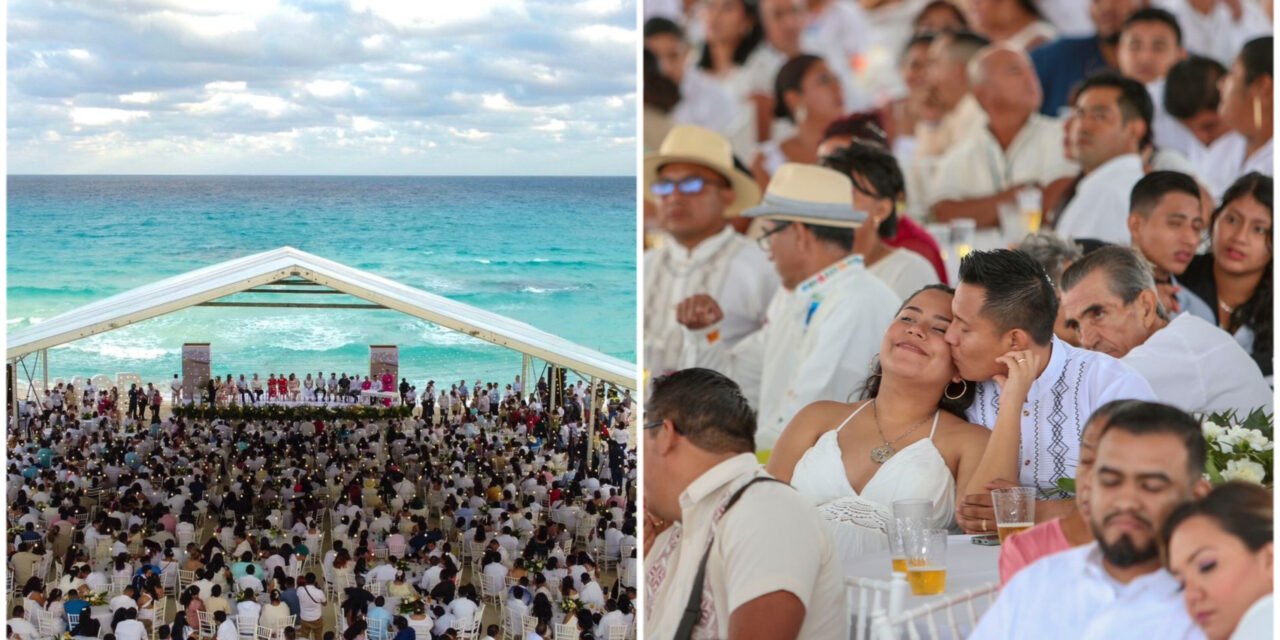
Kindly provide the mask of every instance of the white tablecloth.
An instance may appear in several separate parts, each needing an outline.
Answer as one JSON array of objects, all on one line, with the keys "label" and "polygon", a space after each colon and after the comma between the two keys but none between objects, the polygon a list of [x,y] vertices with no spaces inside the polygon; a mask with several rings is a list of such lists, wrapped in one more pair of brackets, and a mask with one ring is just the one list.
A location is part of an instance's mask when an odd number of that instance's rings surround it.
[{"label": "white tablecloth", "polygon": [[[985,546],[973,544],[971,535],[951,535],[948,541],[946,564],[947,570],[945,592],[940,595],[954,594],[999,580],[998,561],[1000,546]],[[849,577],[865,577],[887,580],[892,577],[892,568],[889,550],[866,555],[845,563],[845,575]],[[904,605],[904,611],[926,603],[940,596],[916,596],[908,592]]]}]

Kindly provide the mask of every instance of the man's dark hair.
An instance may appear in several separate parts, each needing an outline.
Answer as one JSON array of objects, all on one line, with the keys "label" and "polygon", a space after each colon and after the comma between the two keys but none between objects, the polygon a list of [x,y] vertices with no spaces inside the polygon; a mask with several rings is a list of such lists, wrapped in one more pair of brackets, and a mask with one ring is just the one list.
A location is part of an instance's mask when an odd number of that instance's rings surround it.
[{"label": "man's dark hair", "polygon": [[1099,442],[1109,432],[1116,430],[1124,431],[1136,435],[1170,434],[1178,437],[1186,447],[1188,459],[1188,479],[1192,482],[1199,480],[1204,474],[1207,453],[1205,440],[1200,423],[1191,415],[1175,407],[1161,403],[1141,401],[1119,407],[1114,410],[1099,434]]},{"label": "man's dark hair", "polygon": [[833,121],[824,131],[822,137],[823,141],[839,136],[849,136],[853,142],[882,150],[889,150],[889,144],[882,120],[878,112],[864,111],[851,114]]},{"label": "man's dark hair", "polygon": [[[892,238],[896,236],[898,224],[897,203],[906,190],[903,175],[894,156],[885,151],[856,142],[848,147],[840,149],[823,159],[822,165],[840,172],[849,177],[855,188],[877,198],[888,198],[891,203],[890,215],[880,222],[877,232],[881,238]],[[866,184],[861,186],[854,177],[855,173],[863,177]]]},{"label": "man's dark hair", "polygon": [[1227,70],[1218,62],[1210,58],[1192,54],[1174,64],[1167,73],[1163,103],[1166,111],[1175,118],[1186,119],[1193,117],[1205,110],[1217,111],[1221,100],[1221,94],[1218,88],[1218,81],[1227,74]]},{"label": "man's dark hair", "polygon": [[[764,34],[759,17],[758,0],[738,0],[752,25],[748,33],[744,35],[735,48],[732,58],[734,65],[742,65],[763,39]],[[712,63],[709,44],[704,44],[697,65],[701,69],[708,70],[712,69]]]},{"label": "man's dark hair", "polygon": [[1145,175],[1136,183],[1131,191],[1129,210],[1140,215],[1145,219],[1150,217],[1153,210],[1168,193],[1184,193],[1198,200],[1200,196],[1199,186],[1194,179],[1183,173],[1172,171],[1157,170]]},{"label": "man's dark hair", "polygon": [[653,36],[669,34],[684,42],[685,36],[683,29],[676,23],[666,18],[660,17],[653,17],[645,22],[643,28],[643,38],[646,39]]},{"label": "man's dark hair", "polygon": [[1145,148],[1152,144],[1153,135],[1152,126],[1154,107],[1149,92],[1140,82],[1111,71],[1102,71],[1086,78],[1076,85],[1071,94],[1070,102],[1072,106],[1085,91],[1095,88],[1114,88],[1120,92],[1117,102],[1122,115],[1122,122],[1127,123],[1136,118],[1141,118],[1145,126],[1145,132],[1139,143],[1139,148]]},{"label": "man's dark hair", "polygon": [[855,235],[855,230],[851,228],[826,226],[807,223],[799,223],[804,227],[811,231],[817,239],[836,245],[847,252],[852,251]]},{"label": "man's dark hair", "polygon": [[[1059,286],[1061,291],[1065,293],[1072,289],[1089,275],[1096,271],[1102,272],[1105,276],[1109,291],[1120,299],[1125,306],[1132,304],[1143,291],[1149,290],[1155,293],[1155,283],[1150,264],[1137,249],[1127,246],[1113,245],[1096,250],[1075,261],[1063,272]],[[1156,314],[1163,320],[1168,320],[1167,312],[1157,298]],[[1069,319],[1065,322],[1069,328],[1076,329],[1079,322],[1075,319]]]},{"label": "man's dark hair", "polygon": [[1178,46],[1182,47],[1182,31],[1175,16],[1167,10],[1154,7],[1147,7],[1138,10],[1131,14],[1124,22],[1121,31],[1122,35],[1132,24],[1155,22],[1163,23],[1171,28],[1175,35],[1175,40]]},{"label": "man's dark hair", "polygon": [[961,260],[959,271],[960,282],[985,288],[986,299],[980,312],[1003,333],[1015,328],[1025,330],[1035,343],[1043,346],[1051,343],[1058,307],[1058,300],[1048,276],[1041,265],[1029,255],[1018,251],[1002,249],[991,251],[972,251]]},{"label": "man's dark hair", "polygon": [[756,414],[736,383],[722,374],[706,368],[689,368],[656,378],[652,384],[652,394],[646,409],[647,421],[670,420],[677,432],[689,439],[696,446],[712,453],[742,453],[755,451]]},{"label": "man's dark hair", "polygon": [[1246,85],[1250,85],[1261,76],[1273,77],[1273,36],[1265,36],[1248,41],[1242,48],[1239,57],[1244,70],[1244,78]]},{"label": "man's dark hair", "polygon": [[946,48],[948,57],[955,62],[966,64],[980,51],[991,44],[990,40],[984,36],[971,31],[956,31],[938,35],[949,39]]},{"label": "man's dark hair", "polygon": [[931,45],[937,34],[929,32],[922,32],[911,37],[903,47],[900,53],[900,61],[905,58],[908,52],[914,47],[919,45],[923,45],[927,46]]}]

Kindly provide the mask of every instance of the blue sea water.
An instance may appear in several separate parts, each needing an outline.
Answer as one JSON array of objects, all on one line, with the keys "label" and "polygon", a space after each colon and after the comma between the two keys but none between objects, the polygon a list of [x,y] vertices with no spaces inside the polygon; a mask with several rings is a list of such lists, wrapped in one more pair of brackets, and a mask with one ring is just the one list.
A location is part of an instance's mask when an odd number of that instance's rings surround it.
[{"label": "blue sea water", "polygon": [[[526,322],[543,330],[634,363],[636,356],[636,240],[635,179],[630,177],[444,177],[8,176],[7,329],[11,331],[141,285],[223,261],[287,245],[418,288]],[[165,381],[180,371],[183,342],[211,342],[214,374],[341,372],[368,373],[368,344],[399,344],[401,373],[421,388],[427,378],[455,382],[461,378],[510,382],[520,369],[520,354],[389,310],[248,309],[195,307],[50,349],[50,378],[131,372],[148,381]]]}]

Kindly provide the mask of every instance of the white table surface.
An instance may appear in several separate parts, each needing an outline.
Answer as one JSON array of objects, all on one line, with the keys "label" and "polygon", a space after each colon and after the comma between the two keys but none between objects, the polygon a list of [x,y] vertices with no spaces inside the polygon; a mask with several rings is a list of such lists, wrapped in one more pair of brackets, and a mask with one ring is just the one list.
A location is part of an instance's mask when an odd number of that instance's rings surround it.
[{"label": "white table surface", "polygon": [[[998,559],[1000,546],[985,546],[973,544],[971,535],[951,535],[948,540],[946,563],[947,572],[945,589],[942,595],[955,594],[968,589],[999,581]],[[886,580],[892,578],[892,566],[888,549],[845,561],[844,572],[847,577],[863,577]],[[909,590],[903,605],[905,610],[927,603],[940,596],[915,596]]]}]

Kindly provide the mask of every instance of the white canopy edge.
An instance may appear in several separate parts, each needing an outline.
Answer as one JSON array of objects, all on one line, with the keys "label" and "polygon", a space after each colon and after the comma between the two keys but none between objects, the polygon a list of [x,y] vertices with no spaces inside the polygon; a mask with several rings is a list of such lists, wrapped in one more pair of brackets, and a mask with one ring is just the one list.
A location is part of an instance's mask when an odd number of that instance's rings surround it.
[{"label": "white canopy edge", "polygon": [[519,321],[437,295],[289,247],[238,258],[151,283],[78,308],[7,335],[7,360],[13,360],[46,349],[180,310],[290,277],[298,277],[400,312],[633,390],[637,388],[637,365],[563,339]]}]

